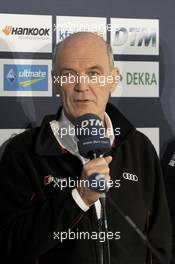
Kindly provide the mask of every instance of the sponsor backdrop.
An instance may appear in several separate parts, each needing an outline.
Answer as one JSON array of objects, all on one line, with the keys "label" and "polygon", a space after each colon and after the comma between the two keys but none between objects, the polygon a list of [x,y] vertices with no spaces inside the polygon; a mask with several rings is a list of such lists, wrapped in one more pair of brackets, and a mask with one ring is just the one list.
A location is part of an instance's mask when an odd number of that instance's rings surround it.
[{"label": "sponsor backdrop", "polygon": [[44,115],[55,113],[60,105],[60,100],[54,90],[51,78],[52,56],[55,44],[77,31],[91,31],[101,36],[111,44],[114,55],[115,65],[120,69],[120,82],[117,89],[112,93],[110,101],[120,109],[126,116],[140,131],[148,136],[154,145],[158,154],[162,156],[169,141],[173,139],[175,131],[175,94],[174,83],[175,39],[173,30],[175,23],[174,9],[175,3],[169,0],[157,0],[153,1],[135,0],[87,1],[77,0],[73,2],[52,0],[47,3],[31,0],[23,4],[23,0],[17,0],[9,4],[8,1],[1,0],[0,21],[0,71],[1,75],[0,82],[0,140],[1,150],[5,149],[5,141],[17,134],[40,124]]}]

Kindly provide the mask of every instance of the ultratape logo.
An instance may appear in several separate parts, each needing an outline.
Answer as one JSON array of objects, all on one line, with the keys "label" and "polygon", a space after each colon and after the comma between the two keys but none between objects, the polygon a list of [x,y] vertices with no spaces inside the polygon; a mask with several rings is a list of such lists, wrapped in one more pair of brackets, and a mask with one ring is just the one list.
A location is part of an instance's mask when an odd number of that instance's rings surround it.
[{"label": "ultratape logo", "polygon": [[[31,71],[27,69],[22,70],[24,71],[19,71],[18,79],[19,78],[35,78],[33,79],[28,80],[21,82],[19,82],[20,86],[25,87],[26,87],[39,82],[43,80],[46,76],[46,72],[42,72],[41,70],[37,71]],[[17,77],[17,74],[13,71],[15,70],[11,69],[10,70],[6,76],[7,79],[12,83],[14,82]]]},{"label": "ultratape logo", "polygon": [[47,91],[48,89],[48,65],[40,64],[11,64],[4,64],[4,91]]},{"label": "ultratape logo", "polygon": [[15,27],[7,25],[2,30],[3,32],[6,36],[11,35],[17,35],[34,36],[49,36],[50,34],[50,28],[39,28],[35,27],[37,28],[21,27]]}]

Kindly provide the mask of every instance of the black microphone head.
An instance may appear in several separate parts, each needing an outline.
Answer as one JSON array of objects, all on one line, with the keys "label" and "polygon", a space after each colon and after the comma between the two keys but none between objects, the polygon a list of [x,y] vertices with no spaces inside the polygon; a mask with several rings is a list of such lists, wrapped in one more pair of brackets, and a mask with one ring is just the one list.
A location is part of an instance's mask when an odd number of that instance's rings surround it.
[{"label": "black microphone head", "polygon": [[94,114],[89,113],[81,116],[76,120],[75,125],[75,134],[79,140],[78,144],[79,152],[82,156],[86,158],[90,158],[94,157],[94,155],[98,157],[99,156],[109,151],[110,151],[111,147],[110,140],[105,135],[105,128],[103,122],[98,116]]},{"label": "black microphone head", "polygon": [[89,137],[97,135],[99,135],[102,137],[106,136],[105,135],[105,128],[102,120],[96,115],[91,113],[87,113],[79,117],[75,122],[75,129],[76,127],[75,133],[78,139],[80,140],[86,138],[84,137]]}]

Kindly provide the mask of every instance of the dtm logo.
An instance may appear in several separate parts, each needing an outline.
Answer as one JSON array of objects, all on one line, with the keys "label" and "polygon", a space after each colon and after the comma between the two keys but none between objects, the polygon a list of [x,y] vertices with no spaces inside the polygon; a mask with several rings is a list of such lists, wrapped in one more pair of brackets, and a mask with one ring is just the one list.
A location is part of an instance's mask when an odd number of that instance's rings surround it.
[{"label": "dtm logo", "polygon": [[47,91],[48,89],[48,65],[35,65],[15,64],[4,64],[4,90],[7,91]]},{"label": "dtm logo", "polygon": [[152,46],[150,47],[155,47],[157,46],[157,42],[156,31],[157,30],[153,29],[150,31],[149,32],[146,28],[134,27],[129,28],[121,27],[120,28],[116,28],[115,32],[115,36],[114,45],[119,46],[125,45],[129,40],[129,46],[135,46],[139,47],[143,46],[147,47]]},{"label": "dtm logo", "polygon": [[131,181],[138,182],[138,176],[135,175],[127,172],[124,172],[122,175],[124,179]]},{"label": "dtm logo", "polygon": [[95,119],[91,118],[93,119],[83,120],[81,123],[81,127],[83,128],[89,126],[96,126],[94,127],[99,126],[103,127],[103,121],[98,119]]}]

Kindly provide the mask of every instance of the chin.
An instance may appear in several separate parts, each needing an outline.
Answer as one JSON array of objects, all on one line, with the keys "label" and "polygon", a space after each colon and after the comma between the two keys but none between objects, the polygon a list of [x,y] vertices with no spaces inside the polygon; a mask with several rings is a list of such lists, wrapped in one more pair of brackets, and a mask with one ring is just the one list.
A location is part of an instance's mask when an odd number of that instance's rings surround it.
[{"label": "chin", "polygon": [[79,114],[78,114],[74,117],[72,118],[75,120],[81,116],[88,113],[91,114],[93,114],[97,116],[103,121],[104,121],[104,114],[103,116],[100,114],[94,111],[82,111],[84,112],[79,112]]},{"label": "chin", "polygon": [[76,116],[78,117],[84,114],[85,114],[89,113],[99,115],[96,113],[97,112],[90,109],[86,109],[85,111],[85,109],[81,110],[83,109],[79,110]]}]

